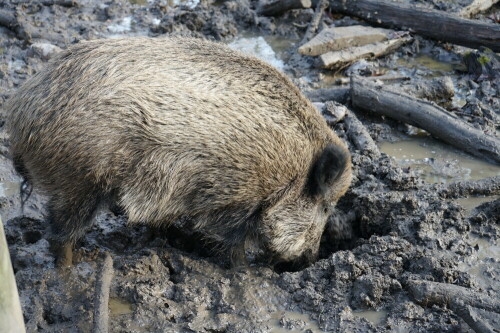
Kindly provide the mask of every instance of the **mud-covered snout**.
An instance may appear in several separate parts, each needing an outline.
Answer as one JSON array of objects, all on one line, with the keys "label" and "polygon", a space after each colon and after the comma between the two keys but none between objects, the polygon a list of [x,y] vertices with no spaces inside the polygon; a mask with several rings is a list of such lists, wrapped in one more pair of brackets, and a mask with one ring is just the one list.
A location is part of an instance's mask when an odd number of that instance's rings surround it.
[{"label": "mud-covered snout", "polygon": [[308,248],[302,255],[292,260],[288,261],[279,261],[274,263],[274,268],[277,272],[292,271],[298,271],[306,268],[312,264],[317,261],[318,255],[318,251],[314,251]]}]

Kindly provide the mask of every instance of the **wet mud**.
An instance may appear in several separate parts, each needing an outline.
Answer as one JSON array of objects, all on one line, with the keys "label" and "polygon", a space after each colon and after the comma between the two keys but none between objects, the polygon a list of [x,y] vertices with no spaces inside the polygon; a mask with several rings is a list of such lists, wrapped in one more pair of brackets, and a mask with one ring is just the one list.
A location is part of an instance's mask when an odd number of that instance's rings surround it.
[{"label": "wet mud", "polygon": [[[2,119],[0,131],[0,208],[28,332],[92,332],[96,280],[106,251],[115,262],[109,302],[111,332],[471,332],[470,327],[446,305],[427,306],[416,301],[409,290],[410,281],[421,280],[444,283],[465,287],[498,300],[500,296],[500,201],[498,193],[487,192],[477,196],[453,195],[445,187],[452,183],[493,177],[491,182],[498,181],[500,167],[479,160],[437,141],[423,130],[354,110],[382,152],[381,156],[358,150],[348,137],[345,124],[342,120],[331,127],[347,143],[353,156],[354,179],[350,189],[340,201],[323,235],[319,261],[298,272],[291,267],[268,267],[257,259],[247,268],[227,269],[227,258],[216,256],[187,231],[180,229],[155,229],[140,225],[128,225],[126,217],[116,216],[104,207],[96,218],[96,224],[76,246],[73,266],[65,270],[56,269],[48,241],[49,233],[44,196],[36,190],[22,209],[19,190],[22,179],[15,173],[8,151],[9,141]],[[313,9],[293,10],[275,18],[256,15],[257,1],[174,1],[158,0],[110,1],[78,0],[78,6],[47,5],[40,1],[14,0],[0,4],[0,10],[19,19],[26,32],[0,27],[0,105],[26,80],[41,68],[56,51],[83,40],[141,35],[160,37],[165,34],[190,35],[218,40],[244,52],[256,55],[283,71],[304,91],[320,88],[344,87],[349,76],[400,75],[406,79],[389,83],[397,89],[411,89],[433,78],[447,76],[451,78],[454,94],[440,101],[462,119],[495,136],[500,125],[500,97],[498,81],[475,78],[465,71],[461,59],[469,49],[416,37],[413,42],[380,59],[358,61],[343,71],[334,73],[316,68],[312,58],[298,55],[295,49],[313,15]],[[441,10],[457,11],[471,1],[416,1],[420,5]],[[359,20],[330,13],[324,19],[325,24],[348,25],[359,24]],[[498,313],[484,312],[482,317],[493,326],[500,321]],[[487,14],[478,14],[477,19],[488,20]],[[467,193],[459,188],[452,193]]]}]

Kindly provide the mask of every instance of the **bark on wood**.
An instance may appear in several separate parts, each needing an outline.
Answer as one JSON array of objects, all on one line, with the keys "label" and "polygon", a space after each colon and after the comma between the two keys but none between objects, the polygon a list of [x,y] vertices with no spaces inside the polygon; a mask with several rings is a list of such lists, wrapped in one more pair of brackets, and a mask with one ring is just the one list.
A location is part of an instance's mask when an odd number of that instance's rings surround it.
[{"label": "bark on wood", "polygon": [[304,36],[299,45],[302,45],[309,41],[313,35],[318,30],[324,10],[328,7],[328,0],[321,0],[316,4],[314,15],[308,27]]},{"label": "bark on wood", "polygon": [[349,111],[344,119],[347,129],[347,135],[351,141],[358,150],[369,152],[373,156],[378,158],[381,154],[377,146],[369,134],[367,129],[365,127],[352,111]]},{"label": "bark on wood", "polygon": [[298,50],[300,54],[312,56],[317,56],[331,51],[335,51],[357,46],[361,46],[387,40],[392,30],[355,25],[356,26],[338,27],[326,28],[308,42],[301,46]]},{"label": "bark on wood", "polygon": [[96,282],[96,288],[94,310],[94,322],[93,333],[108,333],[109,313],[109,308],[108,310],[110,288],[111,282],[113,275],[113,261],[109,253],[107,252],[98,278]]},{"label": "bark on wood", "polygon": [[335,101],[344,104],[347,102],[350,91],[349,88],[342,87],[342,88],[321,89],[317,89],[303,92],[309,99],[314,102],[320,102]]},{"label": "bark on wood", "polygon": [[16,284],[14,274],[12,267],[8,248],[3,228],[3,223],[0,218],[0,332],[25,332],[25,328],[23,316],[21,308]]},{"label": "bark on wood", "polygon": [[377,25],[381,25],[386,27],[410,30],[424,36],[443,41],[474,48],[485,46],[496,52],[500,52],[500,25],[480,22],[466,19],[440,11],[416,7],[401,3],[397,3],[384,0],[330,0],[330,8],[335,11],[358,17]]},{"label": "bark on wood", "polygon": [[345,67],[360,59],[375,58],[385,55],[395,50],[404,44],[410,41],[411,37],[405,37],[361,46],[360,46],[338,51],[330,52],[320,55],[318,61],[318,67],[340,69]]},{"label": "bark on wood", "polygon": [[491,7],[500,0],[474,0],[473,2],[459,11],[458,15],[465,18],[469,18],[476,14],[480,12],[485,11]]},{"label": "bark on wood", "polygon": [[287,11],[294,9],[302,9],[311,7],[311,0],[277,0],[269,2],[261,3],[257,11],[259,15],[270,16],[275,16],[280,15]]},{"label": "bark on wood", "polygon": [[495,176],[473,181],[462,181],[439,186],[436,190],[441,197],[446,198],[456,198],[474,196],[491,196],[500,194],[500,176]]},{"label": "bark on wood", "polygon": [[465,304],[492,312],[500,313],[500,300],[494,299],[484,294],[460,286],[443,283],[434,282],[419,280],[409,280],[407,284],[408,289],[414,298],[416,302],[422,305],[427,306],[435,304],[442,306],[450,306],[452,301],[460,299]]},{"label": "bark on wood", "polygon": [[444,109],[424,100],[420,100],[406,94],[394,92],[379,86],[374,83],[364,79],[358,78],[353,78],[351,85],[351,98],[353,105],[358,108],[370,111],[393,118],[402,122],[424,129],[437,138],[469,153],[473,155],[494,163],[500,164],[500,139],[496,137],[488,135],[462,121]]},{"label": "bark on wood", "polygon": [[407,85],[401,87],[404,91],[413,96],[419,98],[425,99],[431,101],[436,101],[449,100],[453,97],[455,93],[453,81],[450,77],[445,76],[428,80],[416,81],[411,84]]}]

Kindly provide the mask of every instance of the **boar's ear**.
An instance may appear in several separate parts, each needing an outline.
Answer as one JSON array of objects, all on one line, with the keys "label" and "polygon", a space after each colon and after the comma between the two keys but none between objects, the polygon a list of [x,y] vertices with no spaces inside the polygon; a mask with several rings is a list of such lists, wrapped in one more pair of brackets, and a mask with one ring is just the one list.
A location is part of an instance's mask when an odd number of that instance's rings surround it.
[{"label": "boar's ear", "polygon": [[320,195],[325,197],[332,186],[342,174],[347,166],[349,157],[347,152],[340,147],[332,144],[329,144],[317,158],[314,163],[309,174],[309,177],[307,187],[307,192],[313,197]]}]

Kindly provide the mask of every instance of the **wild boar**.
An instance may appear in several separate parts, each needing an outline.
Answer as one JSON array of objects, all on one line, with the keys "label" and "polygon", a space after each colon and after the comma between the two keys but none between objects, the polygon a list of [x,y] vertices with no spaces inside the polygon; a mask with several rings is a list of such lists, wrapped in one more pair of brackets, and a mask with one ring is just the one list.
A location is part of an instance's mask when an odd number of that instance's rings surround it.
[{"label": "wild boar", "polygon": [[101,202],[117,202],[132,223],[140,222],[152,225],[167,225],[181,218],[188,218],[195,229],[230,252],[233,264],[244,262],[244,240],[253,239],[275,261],[313,260],[318,252],[320,238],[333,207],[349,186],[351,178],[351,160],[345,145],[332,131],[318,112],[285,75],[260,60],[232,50],[222,44],[191,38],[136,38],[97,40],[76,44],[52,59],[45,68],[30,79],[8,101],[6,107],[12,157],[20,173],[49,197],[48,207],[54,246],[63,265],[71,261],[71,248],[92,224],[96,210]]}]

